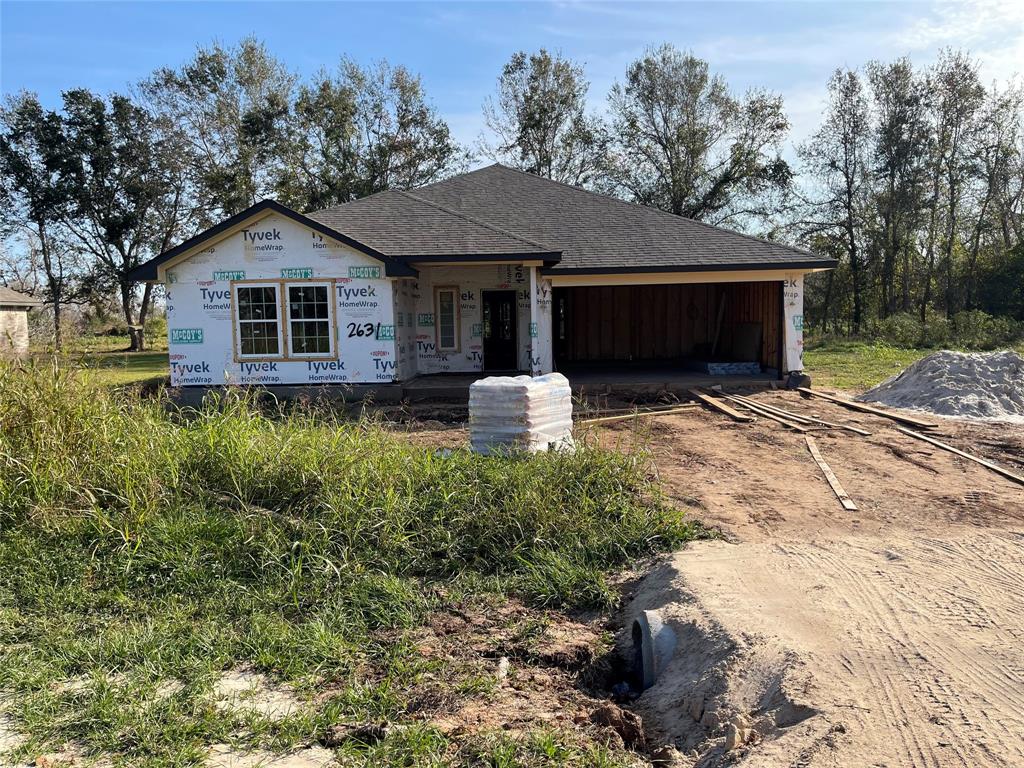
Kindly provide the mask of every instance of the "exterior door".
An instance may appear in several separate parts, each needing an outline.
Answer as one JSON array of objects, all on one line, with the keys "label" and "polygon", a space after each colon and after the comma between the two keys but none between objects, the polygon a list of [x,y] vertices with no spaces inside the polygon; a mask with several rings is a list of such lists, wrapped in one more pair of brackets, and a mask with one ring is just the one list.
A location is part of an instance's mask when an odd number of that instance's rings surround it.
[{"label": "exterior door", "polygon": [[516,300],[516,291],[482,291],[484,371],[512,371],[518,368]]}]

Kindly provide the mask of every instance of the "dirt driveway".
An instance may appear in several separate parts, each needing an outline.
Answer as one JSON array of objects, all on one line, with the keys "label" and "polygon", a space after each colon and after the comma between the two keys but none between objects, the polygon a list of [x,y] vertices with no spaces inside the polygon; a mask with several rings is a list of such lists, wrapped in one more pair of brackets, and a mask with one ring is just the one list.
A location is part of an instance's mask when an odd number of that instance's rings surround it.
[{"label": "dirt driveway", "polygon": [[[972,463],[897,432],[892,422],[785,391],[757,394],[757,400],[871,430],[869,438],[846,432],[815,432],[822,453],[860,510],[844,511],[809,454],[803,437],[764,419],[740,425],[701,410],[646,421],[664,488],[678,499],[695,499],[705,508],[705,519],[723,530],[724,540],[701,542],[664,560],[637,585],[627,613],[657,608],[680,635],[680,649],[660,680],[636,702],[652,738],[677,745],[684,765],[917,766],[1024,766],[1024,489]],[[1020,471],[1024,458],[1024,428],[1018,425],[981,425],[943,420],[937,434],[945,441]],[[602,429],[602,442],[629,440],[635,424],[613,423]]]}]

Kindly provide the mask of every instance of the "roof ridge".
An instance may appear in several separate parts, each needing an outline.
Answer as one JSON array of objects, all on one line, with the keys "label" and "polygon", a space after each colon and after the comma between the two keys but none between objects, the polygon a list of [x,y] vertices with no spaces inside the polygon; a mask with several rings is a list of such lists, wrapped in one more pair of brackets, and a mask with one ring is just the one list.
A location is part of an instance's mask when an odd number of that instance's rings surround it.
[{"label": "roof ridge", "polygon": [[[732,229],[711,224],[696,219],[675,214],[645,204],[626,201],[612,196],[545,177],[498,163],[493,164],[469,173],[484,171],[493,168],[511,171],[518,174],[589,195],[605,201],[625,206],[634,207],[677,220],[691,222],[706,228],[745,238],[760,243],[788,249],[801,253],[816,256],[813,252],[802,248],[761,238]],[[442,184],[443,180],[434,184]]]},{"label": "roof ridge", "polygon": [[400,194],[449,214],[525,243],[552,253],[561,253],[561,249],[530,239],[511,231],[504,229],[486,221],[477,218],[414,194],[407,190],[393,190]]}]

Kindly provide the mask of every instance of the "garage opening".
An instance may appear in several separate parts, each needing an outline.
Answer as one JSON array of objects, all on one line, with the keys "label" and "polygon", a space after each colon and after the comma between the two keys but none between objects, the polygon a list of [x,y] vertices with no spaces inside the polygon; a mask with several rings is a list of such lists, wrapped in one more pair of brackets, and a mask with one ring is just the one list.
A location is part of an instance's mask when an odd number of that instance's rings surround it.
[{"label": "garage opening", "polygon": [[568,287],[553,289],[553,319],[555,368],[560,371],[626,368],[665,368],[718,375],[769,374],[777,377],[782,367],[783,336],[783,285],[781,281],[756,282]]}]

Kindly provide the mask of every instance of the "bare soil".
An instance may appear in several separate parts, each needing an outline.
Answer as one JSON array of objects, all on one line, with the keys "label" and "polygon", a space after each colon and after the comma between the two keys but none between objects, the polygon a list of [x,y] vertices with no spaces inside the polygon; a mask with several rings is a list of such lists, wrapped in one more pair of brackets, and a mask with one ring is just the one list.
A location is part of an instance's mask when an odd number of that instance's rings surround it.
[{"label": "bare soil", "polygon": [[[964,459],[897,432],[890,421],[789,392],[765,392],[754,398],[790,410],[868,429],[870,437],[835,431],[813,433],[825,458],[859,509],[844,511],[809,453],[804,438],[766,419],[743,425],[704,410],[644,420],[648,424],[610,423],[599,439],[619,442],[633,430],[647,430],[665,491],[681,501],[697,500],[706,521],[721,528],[723,540],[700,542],[659,562],[637,585],[623,619],[642,609],[658,609],[680,637],[680,651],[656,685],[635,702],[651,741],[675,745],[687,765],[916,766],[1024,766],[1024,488]],[[1024,431],[1018,425],[941,420],[938,439],[1018,471],[1024,470]]]}]

